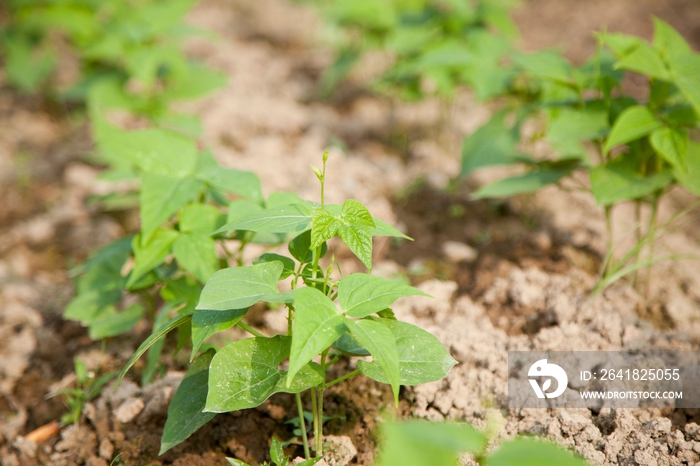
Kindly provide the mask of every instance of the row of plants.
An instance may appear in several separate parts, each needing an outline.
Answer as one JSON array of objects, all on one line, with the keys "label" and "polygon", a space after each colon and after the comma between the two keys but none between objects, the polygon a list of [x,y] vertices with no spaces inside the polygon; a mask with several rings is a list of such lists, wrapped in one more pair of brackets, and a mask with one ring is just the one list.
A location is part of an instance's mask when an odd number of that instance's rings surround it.
[{"label": "row of plants", "polygon": [[[155,126],[169,128],[197,137],[201,126],[196,116],[175,113],[170,106],[174,101],[199,97],[225,84],[224,75],[186,57],[181,48],[181,40],[194,34],[212,36],[207,32],[185,25],[182,20],[197,0],[9,0],[2,3],[6,18],[0,29],[0,47],[7,81],[21,91],[39,93],[47,99],[67,103],[88,104],[91,120],[95,119],[108,109],[122,109],[146,118]],[[66,78],[61,76],[60,70],[73,69]]]},{"label": "row of plants", "polygon": [[[481,168],[498,165],[519,167],[520,174],[487,185],[474,192],[474,198],[504,198],[536,191],[550,184],[589,192],[604,210],[608,227],[608,248],[596,293],[620,278],[661,260],[686,258],[679,255],[653,256],[653,242],[678,224],[674,221],[693,210],[695,204],[664,224],[657,222],[659,200],[676,185],[700,196],[700,145],[697,131],[700,120],[700,58],[677,31],[659,18],[653,18],[655,30],[652,42],[630,35],[603,32],[596,34],[597,52],[581,66],[574,66],[556,49],[523,54],[512,46],[517,33],[509,14],[514,2],[482,0],[468,3],[446,0],[407,0],[382,2],[320,2],[319,11],[338,32],[335,39],[336,61],[326,74],[325,83],[335,87],[362,55],[379,50],[388,55],[388,70],[375,81],[372,89],[411,100],[434,96],[449,102],[458,87],[468,87],[478,99],[494,101],[495,110],[490,120],[463,141],[460,179]],[[629,250],[613,255],[612,214],[615,206],[628,201],[636,204],[636,244]],[[630,91],[631,74],[642,75],[647,89]],[[642,226],[644,206],[648,206],[647,224]],[[645,246],[650,250],[642,257]]]},{"label": "row of plants", "polygon": [[327,35],[336,52],[336,59],[324,74],[321,84],[323,92],[329,92],[340,82],[369,54],[379,52],[390,54],[390,63],[373,85],[374,89],[402,99],[420,99],[435,95],[450,99],[460,86],[469,85],[480,98],[489,98],[501,92],[509,73],[497,65],[512,48],[512,41],[517,35],[517,29],[509,13],[516,2],[512,0],[480,0],[471,2],[451,0],[404,0],[382,1],[363,0],[352,2],[332,0],[313,2],[327,21],[330,30]]},{"label": "row of plants", "polygon": [[[260,180],[252,173],[219,166],[210,150],[201,150],[195,138],[200,129],[196,116],[175,114],[170,108],[173,101],[203,95],[224,83],[221,75],[187,59],[178,46],[182,35],[189,32],[181,20],[194,1],[166,0],[14,0],[7,4],[11,19],[2,26],[1,41],[8,80],[24,91],[41,91],[46,98],[85,103],[97,152],[93,159],[106,165],[105,179],[138,181],[135,191],[102,200],[110,205],[129,205],[135,198],[141,222],[139,232],[103,247],[74,271],[77,295],[68,306],[63,317],[82,323],[94,340],[121,337],[146,318],[153,329],[121,373],[120,380],[142,355],[147,355],[141,374],[143,385],[156,378],[167,334],[177,330],[176,352],[188,348],[191,366],[172,400],[163,433],[161,454],[181,443],[218,413],[254,408],[276,393],[292,393],[296,399],[300,437],[288,440],[302,444],[308,465],[315,463],[323,454],[324,391],[360,373],[390,387],[397,404],[400,385],[414,385],[441,379],[456,362],[433,335],[413,325],[396,320],[390,307],[397,298],[424,294],[408,285],[371,275],[373,236],[407,237],[368,212],[358,201],[348,200],[340,206],[324,203],[326,153],[321,169],[313,168],[320,185],[320,202],[302,200],[293,193],[277,192],[264,197]],[[268,336],[244,323],[248,308],[260,302],[287,314],[288,326],[286,334]],[[429,433],[446,428],[469,433],[465,439],[448,444],[435,443],[431,448],[451,457],[468,450],[485,459],[485,441],[472,441],[479,434],[465,426],[447,427],[420,425],[430,445],[440,437]],[[79,386],[69,394],[72,421],[79,420],[82,404],[97,394],[108,378],[95,379],[77,362]],[[51,78],[62,58],[55,44],[67,44],[80,65],[79,80],[67,88],[57,88]],[[371,273],[346,275],[328,252],[327,242],[338,237]],[[422,14],[438,15],[430,29],[454,22],[504,21],[499,9],[479,12],[479,19],[451,18],[442,9],[426,8]],[[126,111],[134,117],[146,117],[150,128],[130,132],[110,122],[113,110]],[[237,326],[252,336],[217,348],[206,342],[213,334]],[[244,260],[247,244],[265,244],[269,250],[249,264]],[[388,433],[384,464],[410,464],[399,458]],[[279,465],[288,463],[280,443],[273,438],[270,458]],[[347,357],[361,357],[356,369],[340,375],[338,363]],[[311,406],[310,427],[306,425],[305,405]],[[540,452],[549,452],[547,444],[537,443]],[[417,435],[415,429],[401,435]]]},{"label": "row of plants", "polygon": [[[576,67],[554,51],[514,55],[509,65],[514,76],[503,96],[508,102],[482,127],[465,139],[462,154],[462,177],[480,168],[494,165],[519,166],[524,173],[497,181],[481,188],[473,194],[476,198],[503,197],[534,192],[550,184],[589,192],[604,209],[607,227],[608,251],[595,292],[599,291],[620,278],[659,261],[687,257],[676,255],[657,257],[653,255],[653,242],[677,225],[673,222],[698,206],[697,202],[661,225],[658,221],[658,209],[661,198],[677,185],[696,195],[700,195],[700,144],[697,131],[700,123],[700,54],[695,53],[679,33],[660,19],[654,18],[655,31],[652,43],[635,36],[605,32],[597,34],[598,50],[584,65]],[[615,206],[629,201],[636,205],[636,244],[617,258],[613,256],[612,212]],[[626,90],[632,74],[643,75],[645,88],[632,93]],[[533,154],[533,145],[546,142],[546,153]],[[648,223],[643,225],[642,206],[649,206]],[[645,258],[641,255],[646,245],[649,250]]]}]

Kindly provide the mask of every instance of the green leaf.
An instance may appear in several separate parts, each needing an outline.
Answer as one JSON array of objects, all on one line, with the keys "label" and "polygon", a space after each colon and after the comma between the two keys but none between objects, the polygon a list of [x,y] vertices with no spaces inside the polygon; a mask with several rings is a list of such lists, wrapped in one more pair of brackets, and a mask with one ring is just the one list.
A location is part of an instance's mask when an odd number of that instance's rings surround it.
[{"label": "green leaf", "polygon": [[198,357],[190,367],[172,399],[168,408],[168,414],[162,436],[159,456],[185,440],[214,417],[214,413],[202,412],[206,403],[208,391],[209,367],[211,361],[215,354],[215,350],[211,349]]},{"label": "green leaf", "polygon": [[197,310],[192,317],[191,329],[192,349],[190,360],[194,359],[197,352],[206,339],[207,339],[215,333],[232,327],[238,323],[246,313],[248,309],[233,309],[235,310],[223,311]]},{"label": "green leaf", "polygon": [[170,305],[171,309],[178,309],[178,314],[193,314],[196,304],[199,299],[203,286],[192,277],[187,275],[182,275],[175,279],[169,279],[165,281],[165,287],[161,288],[160,296]]},{"label": "green leaf", "polygon": [[654,16],[653,18],[655,32],[653,39],[653,45],[662,57],[678,57],[692,54],[692,49],[681,35],[667,23]]},{"label": "green leaf", "polygon": [[[251,201],[243,199],[239,199],[230,202],[228,206],[228,213],[226,223],[229,224],[244,219],[249,216],[263,211],[263,207],[261,205]],[[222,230],[221,226],[217,232]]]},{"label": "green leaf", "polygon": [[650,137],[651,144],[658,154],[676,169],[682,172],[686,171],[687,167],[686,160],[686,155],[688,150],[689,138],[688,131],[683,128],[673,128],[663,127],[653,132]]},{"label": "green leaf", "polygon": [[508,178],[494,182],[477,190],[472,197],[476,199],[495,197],[508,197],[519,194],[534,192],[549,184],[555,183],[572,171],[571,168],[566,170],[541,170],[529,172],[523,175]]},{"label": "green leaf", "polygon": [[398,230],[387,223],[377,218],[373,217],[373,220],[375,224],[375,227],[371,229],[372,236],[382,236],[397,237],[413,241],[413,239]]},{"label": "green leaf", "polygon": [[588,107],[584,109],[575,109],[567,107],[561,110],[557,117],[552,120],[547,136],[548,140],[554,143],[560,142],[577,141],[583,141],[601,138],[607,133],[609,127],[607,110],[600,108],[594,108]]},{"label": "green leaf", "polygon": [[[141,385],[145,386],[153,382],[160,363],[160,357],[162,353],[165,342],[165,338],[155,342],[148,350],[146,357],[146,363],[141,376]],[[153,328],[158,328],[163,325],[168,321],[170,309],[170,306],[167,305],[162,307],[160,311],[156,315],[155,319],[153,323]],[[184,327],[178,327],[178,338],[182,328]]]},{"label": "green leaf", "polygon": [[700,55],[692,54],[693,55],[672,56],[668,58],[671,71],[671,76],[673,81],[685,97],[691,103],[695,110],[696,114],[700,115]]},{"label": "green leaf", "polygon": [[346,332],[343,318],[338,312],[332,301],[316,288],[301,288],[297,293],[294,300],[295,310],[295,318],[291,346],[287,385],[291,384],[297,372],[316,356],[329,347]]},{"label": "green leaf", "polygon": [[157,329],[141,344],[122,370],[117,380],[116,384],[118,385],[126,373],[133,365],[154,343],[167,335],[167,333],[181,325],[188,324],[193,317],[190,315],[182,315],[170,321]]},{"label": "green leaf", "polygon": [[222,191],[233,193],[251,200],[261,205],[263,198],[261,184],[259,178],[251,172],[237,170],[220,166],[216,161],[211,151],[205,150],[200,156],[196,169],[195,176],[213,187]]},{"label": "green leaf", "polygon": [[615,121],[609,136],[606,142],[604,150],[606,154],[614,147],[643,137],[663,125],[646,106],[637,105],[626,108]]},{"label": "green leaf", "polygon": [[323,382],[324,376],[319,365],[312,362],[301,366],[292,382],[290,376],[279,369],[279,364],[290,355],[290,337],[279,335],[273,338],[250,338],[229,343],[216,354],[210,366],[209,389],[205,411],[210,412],[225,412],[257,407],[272,395],[279,392],[298,393]]},{"label": "green leaf", "polygon": [[201,120],[198,116],[189,114],[166,113],[162,115],[154,117],[154,121],[157,127],[177,131],[194,138],[198,138],[201,137],[202,131],[202,125]]},{"label": "green leaf", "polygon": [[284,268],[280,277],[280,280],[287,278],[295,272],[295,265],[294,261],[290,258],[278,254],[272,253],[264,253],[257,259],[253,261],[253,264],[258,264],[276,261],[282,262]]},{"label": "green leaf", "polygon": [[519,129],[517,125],[513,128],[507,128],[505,121],[508,112],[502,111],[495,114],[488,123],[482,126],[464,140],[462,148],[462,163],[460,176],[467,176],[478,168],[496,165],[508,165],[516,163],[522,157],[516,148],[519,138]]},{"label": "green leaf", "polygon": [[384,441],[381,449],[378,462],[378,466],[428,466],[439,465],[444,466],[457,465],[459,456],[465,452],[470,452],[480,456],[485,451],[488,440],[486,436],[469,425],[446,422],[431,423],[421,420],[411,420],[403,422],[389,422],[383,425],[381,437]]},{"label": "green leaf", "polygon": [[237,459],[227,457],[226,459],[228,463],[232,466],[250,466],[249,464]]},{"label": "green leaf", "polygon": [[599,205],[610,205],[618,201],[638,199],[659,189],[669,184],[673,177],[670,171],[664,171],[648,176],[644,176],[637,171],[637,161],[629,154],[623,154],[610,162],[596,167],[590,171],[591,189]]},{"label": "green leaf", "polygon": [[[289,243],[288,249],[291,255],[301,263],[311,263],[313,260],[313,251],[311,248],[311,230],[307,230],[296,237]],[[322,245],[320,257],[324,257],[327,252],[327,245],[324,241]]]},{"label": "green leaf", "polygon": [[372,362],[380,367],[391,386],[397,408],[400,385],[399,353],[395,338],[391,330],[381,322],[370,320],[363,320],[355,321],[346,317],[345,323],[352,336],[356,341],[370,352],[372,356]]},{"label": "green leaf", "polygon": [[287,466],[287,462],[288,458],[284,454],[284,452],[282,444],[277,438],[273,436],[271,440],[270,451],[269,449],[271,460],[275,465],[280,466]]},{"label": "green leaf", "polygon": [[312,250],[318,248],[321,244],[334,237],[338,233],[338,229],[341,224],[338,218],[327,210],[325,209],[315,209],[312,218],[311,240],[311,244],[310,246]]},{"label": "green leaf", "polygon": [[243,219],[239,219],[224,226],[214,233],[222,233],[234,230],[244,230],[257,232],[276,233],[292,233],[304,231],[310,226],[313,209],[309,204],[292,204],[269,209],[253,214]]},{"label": "green leaf", "polygon": [[[400,385],[417,385],[439,380],[446,376],[450,368],[457,364],[437,338],[428,332],[408,323],[391,320],[381,319],[382,323],[388,327],[394,335],[399,353],[400,375]],[[362,373],[375,380],[382,383],[389,383],[382,369],[373,362],[359,360],[358,367]]]},{"label": "green leaf", "polygon": [[126,287],[130,288],[138,282],[145,275],[163,262],[170,252],[171,245],[179,236],[178,232],[168,229],[157,229],[146,243],[143,244],[141,233],[134,237],[132,241],[132,246],[135,259],[135,265],[129,276]]},{"label": "green leaf", "polygon": [[629,53],[641,45],[645,43],[645,41],[639,37],[618,33],[604,33],[599,35],[603,42],[615,52],[618,56],[623,56]]},{"label": "green leaf", "polygon": [[204,186],[200,181],[190,178],[179,178],[171,175],[155,174],[145,174],[142,178],[141,190],[139,195],[141,224],[143,239],[148,242],[152,233],[164,222],[170,219],[180,208],[199,195]]},{"label": "green leaf", "polygon": [[345,315],[360,318],[381,311],[390,306],[396,299],[407,296],[431,296],[415,288],[385,278],[359,273],[355,273],[343,278],[338,285],[338,302]]},{"label": "green leaf", "polygon": [[192,233],[188,233],[182,235],[174,241],[172,248],[175,258],[182,267],[193,274],[200,282],[205,283],[219,268],[215,242],[211,237],[200,234]]},{"label": "green leaf", "polygon": [[225,85],[227,81],[228,75],[212,69],[201,64],[195,63],[189,63],[187,72],[183,79],[179,80],[174,87],[165,91],[163,95],[169,99],[179,100],[182,99],[194,99],[199,98]]},{"label": "green leaf", "polygon": [[370,228],[362,225],[355,224],[347,225],[341,224],[338,229],[338,233],[341,239],[362,262],[366,266],[368,270],[372,270],[372,234]]},{"label": "green leaf", "polygon": [[196,309],[200,310],[215,310],[220,311],[246,308],[260,301],[264,301],[280,294],[277,285],[283,270],[283,264],[277,261],[248,266],[224,269],[217,272],[208,280],[201,294]]},{"label": "green leaf", "polygon": [[143,316],[145,311],[141,304],[135,303],[121,311],[116,311],[112,306],[109,312],[101,315],[90,323],[88,333],[92,340],[101,340],[105,338],[116,336],[127,332],[133,328]]},{"label": "green leaf", "polygon": [[338,350],[344,354],[351,356],[368,356],[370,355],[369,351],[354,340],[351,335],[346,333],[333,343],[333,348]]},{"label": "green leaf", "polygon": [[666,65],[656,49],[645,42],[642,42],[628,54],[619,60],[615,65],[615,69],[622,69],[634,71],[648,76],[666,81],[670,80],[670,76]]},{"label": "green leaf", "polygon": [[308,205],[309,203],[299,197],[296,193],[283,191],[277,191],[270,194],[267,199],[265,203],[265,208],[269,209],[282,206],[296,204]]},{"label": "green leaf", "polygon": [[687,171],[683,172],[676,170],[674,174],[677,180],[687,189],[700,197],[700,144],[696,142],[692,141],[689,144],[687,154]]},{"label": "green leaf", "polygon": [[533,438],[519,438],[514,440],[505,442],[497,451],[487,458],[486,465],[489,466],[587,466],[587,463],[582,459],[554,444]]},{"label": "green leaf", "polygon": [[32,50],[33,47],[28,38],[20,37],[8,37],[3,40],[2,46],[5,57],[4,63],[4,67],[8,82],[16,86],[21,90],[25,92],[34,92],[45,82],[49,79],[54,70],[57,59],[54,52],[50,49],[46,48],[42,49],[36,48]]},{"label": "green leaf", "polygon": [[517,65],[523,68],[530,74],[535,77],[566,83],[571,81],[572,66],[559,52],[551,51],[544,51],[528,54],[518,54],[513,58],[513,62]]},{"label": "green leaf", "polygon": [[192,174],[197,164],[197,147],[195,141],[177,132],[161,129],[148,129],[135,131],[111,131],[97,142],[98,147],[103,151],[108,152],[112,158],[124,158],[131,161],[145,173],[153,174],[168,175],[178,178],[182,178]]},{"label": "green leaf", "polygon": [[83,291],[71,301],[66,308],[63,315],[64,319],[78,321],[85,325],[89,325],[104,312],[105,308],[113,307],[121,298],[122,294],[120,290],[98,290]]},{"label": "green leaf", "polygon": [[211,205],[194,203],[185,206],[179,214],[178,224],[180,232],[189,232],[208,235],[224,224],[224,216],[219,209]]},{"label": "green leaf", "polygon": [[350,224],[354,224],[363,225],[369,227],[375,227],[375,223],[367,208],[359,202],[351,199],[348,199],[343,203],[341,213],[341,219]]}]

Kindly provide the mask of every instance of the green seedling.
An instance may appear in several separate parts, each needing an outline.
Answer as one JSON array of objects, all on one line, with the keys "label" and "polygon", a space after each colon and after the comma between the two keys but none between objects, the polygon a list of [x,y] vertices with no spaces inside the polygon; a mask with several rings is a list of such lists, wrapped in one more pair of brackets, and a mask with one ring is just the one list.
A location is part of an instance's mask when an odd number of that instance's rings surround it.
[{"label": "green seedling", "polygon": [[[516,54],[512,56],[513,77],[505,97],[512,103],[496,113],[493,118],[464,141],[462,156],[462,177],[479,168],[494,165],[517,165],[525,168],[525,173],[484,186],[475,193],[475,198],[504,197],[536,191],[545,186],[569,180],[578,189],[590,192],[605,212],[607,227],[608,257],[601,275],[601,283],[610,283],[624,274],[632,273],[655,262],[653,245],[656,238],[659,200],[673,187],[679,185],[700,196],[700,145],[696,133],[700,120],[700,55],[693,52],[685,40],[665,22],[655,18],[655,33],[652,43],[631,35],[603,33],[597,35],[599,46],[595,55],[581,67],[574,67],[557,52],[543,51],[532,54]],[[612,214],[614,207],[623,202],[633,202],[637,207],[637,246],[618,263],[612,256]],[[644,98],[624,93],[623,82],[629,73],[645,76],[647,86]],[[543,158],[522,152],[523,145],[545,141],[551,149],[551,154]],[[523,140],[521,129],[525,121],[536,127],[530,140]],[[648,226],[641,227],[643,206],[649,206]],[[588,174],[589,184],[581,184],[574,174],[582,171]],[[641,254],[646,244],[649,253],[645,260]]]},{"label": "green seedling", "polygon": [[431,423],[426,421],[412,420],[401,422],[387,422],[381,429],[381,443],[377,465],[382,466],[456,466],[462,463],[458,460],[464,454],[469,452],[479,466],[587,466],[584,460],[551,443],[532,438],[518,438],[504,442],[494,451],[487,451],[489,437],[469,425],[448,422],[440,423]]},{"label": "green seedling", "polygon": [[118,374],[113,372],[103,375],[98,378],[93,372],[88,371],[84,363],[80,359],[75,359],[74,367],[76,378],[76,384],[75,388],[71,388],[63,389],[49,396],[64,396],[66,405],[68,412],[61,417],[61,425],[79,423],[85,404],[93,399],[101,393],[105,385]]},{"label": "green seedling", "polygon": [[433,95],[451,98],[458,87],[466,85],[474,89],[478,98],[487,98],[503,91],[510,75],[509,70],[498,66],[501,60],[511,48],[511,40],[518,35],[509,13],[515,2],[508,0],[488,0],[466,1],[442,0],[357,0],[352,2],[333,0],[317,3],[322,15],[334,31],[331,35],[336,51],[336,60],[323,76],[322,85],[327,92],[333,89],[354,67],[363,56],[372,51],[380,51],[392,56],[391,65],[374,85],[378,91],[390,93],[404,99],[418,99]]},{"label": "green seedling", "polygon": [[[184,25],[182,18],[194,4],[196,0],[144,0],[137,2],[126,0],[10,0],[6,6],[10,17],[0,28],[0,51],[4,56],[8,81],[22,91],[31,92],[42,90],[46,97],[77,102],[87,102],[94,130],[99,130],[99,124],[107,110],[124,110],[147,117],[156,126],[174,129],[193,135],[199,134],[199,121],[196,116],[173,113],[170,107],[173,101],[198,97],[226,83],[223,75],[187,58],[179,48],[183,37],[197,31]],[[71,82],[55,83],[56,69],[67,67],[59,59],[68,55],[78,60],[78,72]],[[57,44],[64,44],[60,54]]]},{"label": "green seedling", "polygon": [[[302,437],[302,432],[301,427],[302,423],[301,419],[297,416],[285,422],[285,424],[290,424],[294,426],[293,434],[298,437]],[[308,411],[304,411],[303,414],[304,422],[306,425],[306,433],[309,434],[309,429],[312,424],[313,420],[313,413]],[[322,423],[324,424],[331,420],[346,420],[346,416],[330,416],[324,415],[322,418]],[[293,443],[297,439],[292,439],[284,443]]]},{"label": "green seedling", "polygon": [[[322,169],[316,172],[321,185],[320,204],[302,200],[240,217],[216,230],[214,234],[244,231],[260,234],[277,234],[290,239],[287,244],[290,256],[265,254],[253,265],[218,270],[208,279],[193,313],[184,314],[165,324],[143,343],[123,370],[121,376],[154,344],[172,329],[186,327],[192,339],[192,365],[171,403],[162,439],[161,454],[183,441],[218,413],[257,407],[275,393],[295,394],[305,456],[311,460],[311,448],[304,419],[302,393],[308,393],[311,406],[315,457],[323,455],[322,425],[324,392],[330,387],[361,373],[379,382],[389,384],[397,405],[400,385],[415,385],[442,379],[456,362],[433,335],[413,325],[396,320],[389,308],[397,298],[426,294],[407,285],[367,274],[357,273],[336,278],[334,261],[322,268],[321,261],[327,250],[326,241],[338,237],[370,271],[372,268],[372,236],[406,236],[375,217],[361,204],[351,199],[340,205],[326,204],[324,198],[326,153]],[[287,334],[267,336],[249,326],[242,320],[249,307],[261,301],[285,305],[288,322]],[[198,355],[202,343],[214,333],[237,325],[254,337],[230,342],[218,351],[211,349]],[[347,355],[371,356],[371,360],[358,360],[356,369],[331,380],[327,374],[336,362]],[[285,282],[290,291],[279,292],[279,281]]]},{"label": "green seedling", "polygon": [[[262,466],[288,466],[291,458],[284,455],[283,445],[277,438],[273,437],[271,443],[269,452],[272,463],[264,462],[263,461]],[[231,466],[249,466],[248,464],[240,460],[231,458],[225,458]],[[311,466],[318,462],[321,458],[311,458],[296,464],[302,466]]]}]

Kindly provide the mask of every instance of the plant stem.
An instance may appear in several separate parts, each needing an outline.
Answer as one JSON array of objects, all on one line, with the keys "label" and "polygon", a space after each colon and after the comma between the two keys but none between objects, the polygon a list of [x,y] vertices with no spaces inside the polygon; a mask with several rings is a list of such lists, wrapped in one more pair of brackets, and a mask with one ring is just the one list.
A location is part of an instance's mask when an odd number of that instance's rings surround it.
[{"label": "plant stem", "polygon": [[266,336],[254,329],[249,326],[242,321],[239,321],[237,325],[241,327],[244,330],[248,332],[257,337],[264,338],[266,338]]},{"label": "plant stem", "polygon": [[328,158],[328,152],[324,152],[323,157],[322,179],[321,180],[321,208],[323,209],[325,205],[325,182],[326,166]]},{"label": "plant stem", "polygon": [[[654,247],[656,230],[656,226],[660,194],[656,193],[652,204],[652,211],[647,231],[647,235],[650,239],[649,250],[649,254],[648,256],[650,263],[653,259]],[[645,296],[648,300],[650,292],[651,272],[651,265],[647,271],[645,291]]]},{"label": "plant stem", "polygon": [[326,365],[326,361],[327,355],[329,350],[327,349],[322,352],[321,357],[321,369],[324,376],[324,380],[322,384],[318,387],[318,395],[317,399],[318,407],[317,409],[319,417],[320,423],[319,421],[318,432],[316,438],[316,446],[317,456],[323,456],[323,442],[322,438],[323,434],[322,432],[323,424],[323,400],[325,387]]},{"label": "plant stem", "polygon": [[242,267],[244,262],[243,259],[243,255],[244,249],[245,247],[252,238],[249,236],[249,232],[244,232],[241,241],[238,251],[237,258],[237,266]]},{"label": "plant stem", "polygon": [[356,375],[360,373],[360,369],[357,369],[344,375],[330,382],[325,384],[325,388],[328,388],[339,383]]},{"label": "plant stem", "polygon": [[606,262],[603,276],[612,268],[613,258],[613,244],[612,229],[611,206],[605,206],[605,221],[606,225],[607,247],[607,254],[608,258]]},{"label": "plant stem", "polygon": [[307,435],[306,426],[304,415],[302,402],[300,393],[296,393],[295,395],[298,412],[298,416],[300,421],[300,428],[302,432],[302,435],[304,451],[305,459],[310,459],[310,452],[308,439]]},{"label": "plant stem", "polygon": [[[636,239],[638,244],[642,241],[641,222],[641,201],[636,199],[635,204],[635,221]],[[638,276],[638,269],[634,271],[632,278],[632,285],[633,289],[636,285]],[[635,265],[639,263],[641,248],[635,253],[634,261]]]},{"label": "plant stem", "polygon": [[[311,397],[312,407],[313,421],[315,444],[315,457],[322,457],[322,442],[319,442],[320,437],[319,430],[319,426],[322,421],[319,417],[317,401],[316,392],[316,388],[311,388]],[[321,448],[319,448],[319,443],[321,443]]]}]

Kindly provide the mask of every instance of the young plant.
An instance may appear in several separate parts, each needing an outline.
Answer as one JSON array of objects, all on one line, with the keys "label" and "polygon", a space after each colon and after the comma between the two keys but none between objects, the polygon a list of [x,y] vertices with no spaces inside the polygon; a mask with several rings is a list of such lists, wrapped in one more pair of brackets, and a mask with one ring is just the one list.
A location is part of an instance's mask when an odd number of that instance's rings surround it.
[{"label": "young plant", "polygon": [[[276,437],[273,437],[271,441],[269,452],[272,464],[265,462],[261,466],[287,466],[291,458],[285,455],[283,445]],[[311,458],[298,463],[294,463],[298,466],[312,466],[321,459],[319,458]],[[248,464],[240,460],[229,458],[225,458],[231,466],[249,466]]]},{"label": "young plant", "polygon": [[428,95],[453,96],[458,86],[470,85],[481,99],[504,91],[509,77],[508,70],[499,66],[499,62],[511,48],[511,39],[518,34],[509,14],[514,2],[510,0],[455,1],[451,0],[405,0],[387,1],[365,0],[349,2],[341,0],[320,3],[321,12],[331,25],[337,27],[337,59],[324,75],[322,84],[328,92],[349,73],[361,57],[370,51],[382,51],[392,55],[392,64],[375,85],[378,90],[391,93],[405,99],[419,99]]},{"label": "young plant", "polygon": [[[238,218],[217,230],[214,234],[245,231],[257,234],[274,234],[292,238],[288,243],[289,256],[267,253],[252,265],[219,270],[208,279],[193,313],[179,316],[158,329],[144,342],[124,368],[120,378],[148,348],[174,328],[187,328],[191,333],[193,363],[171,403],[161,445],[161,454],[183,441],[218,413],[257,407],[275,393],[292,393],[296,398],[305,456],[310,460],[312,446],[317,458],[323,455],[322,429],[324,392],[330,387],[361,373],[379,382],[389,384],[397,404],[400,385],[415,385],[441,379],[456,362],[433,335],[413,325],[396,320],[389,306],[400,297],[425,294],[415,288],[379,277],[361,273],[335,278],[336,266],[333,259],[325,269],[319,265],[327,250],[326,241],[338,236],[371,272],[373,236],[406,236],[373,216],[356,200],[346,200],[343,205],[326,205],[324,194],[327,153],[323,155],[323,169],[313,168],[321,185],[320,204],[301,200]],[[260,302],[285,304],[289,328],[285,334],[268,336],[250,327],[242,320],[249,307]],[[215,333],[237,325],[254,337],[230,342],[218,351],[211,349],[197,356],[205,340]],[[356,369],[329,381],[328,372],[342,356],[371,356],[372,360],[358,360]],[[301,393],[308,393],[313,416],[314,445],[307,438]],[[289,290],[282,293],[277,285],[281,280]]]},{"label": "young plant", "polygon": [[382,426],[380,451],[377,465],[382,466],[456,466],[463,463],[459,461],[461,454],[470,453],[479,466],[586,466],[587,462],[551,443],[531,438],[518,438],[503,442],[497,450],[487,452],[489,437],[467,424],[447,423],[433,423],[415,420],[400,422],[389,422]]},{"label": "young plant", "polygon": [[[558,183],[576,171],[587,171],[591,184],[579,187],[590,192],[604,209],[608,228],[608,257],[602,279],[606,280],[624,270],[629,273],[652,262],[652,243],[657,236],[657,213],[660,198],[676,184],[700,196],[700,145],[694,132],[700,123],[700,56],[692,51],[684,39],[665,22],[654,17],[655,33],[651,44],[637,37],[621,34],[598,34],[599,47],[597,53],[581,67],[575,68],[559,54],[551,51],[514,55],[512,60],[515,71],[510,87],[511,104],[495,114],[492,119],[464,141],[462,157],[462,177],[481,167],[496,165],[518,165],[527,169],[525,174],[497,181],[478,190],[473,197],[504,197],[533,192],[549,184]],[[638,244],[633,253],[616,263],[612,258],[612,229],[611,214],[614,206],[622,202],[633,202],[637,205]],[[648,86],[644,97],[625,94],[623,83],[628,72],[644,75]],[[552,150],[550,156],[540,158],[521,152],[522,143],[545,140]],[[522,141],[521,128],[526,119],[536,127],[531,141]],[[649,222],[645,233],[640,224],[642,205],[650,206]],[[640,260],[640,252],[644,244],[649,244],[649,260]],[[634,259],[634,268],[623,267],[629,259]],[[596,157],[589,157],[592,149]]]},{"label": "young plant", "polygon": [[[220,167],[209,151],[199,152],[195,141],[174,131],[155,129],[126,132],[108,126],[97,143],[100,150],[119,162],[122,170],[138,174],[141,229],[136,235],[118,240],[95,253],[87,262],[77,269],[77,295],[69,304],[64,314],[66,319],[79,321],[88,328],[90,337],[96,340],[117,336],[131,330],[144,316],[148,316],[156,329],[176,315],[192,315],[204,283],[217,271],[227,266],[229,259],[241,264],[245,245],[251,242],[279,243],[279,236],[240,232],[233,235],[241,241],[237,252],[229,252],[225,245],[228,239],[219,234],[211,235],[229,220],[299,199],[286,193],[273,193],[267,200],[263,199],[259,180],[253,173]],[[148,383],[155,374],[163,342],[161,341],[149,351],[148,363],[142,381]],[[189,333],[182,333],[179,340],[182,345],[190,339]],[[227,258],[220,258],[217,249],[226,252]]]},{"label": "young plant", "polygon": [[50,396],[65,396],[65,402],[68,412],[61,417],[61,425],[79,423],[85,404],[93,399],[100,394],[106,384],[117,375],[115,371],[104,375],[98,378],[93,372],[88,371],[84,363],[77,358],[74,363],[74,369],[76,376],[76,384],[75,388],[65,388]]},{"label": "young plant", "polygon": [[[106,109],[120,109],[148,117],[155,125],[174,129],[195,135],[199,133],[199,122],[195,116],[174,114],[170,108],[171,101],[198,97],[226,83],[223,75],[188,59],[180,49],[181,38],[195,31],[182,23],[182,18],[193,5],[194,0],[33,0],[10,0],[6,6],[10,17],[0,29],[0,48],[5,58],[8,81],[24,92],[43,91],[48,97],[81,102],[88,100],[92,119]],[[69,68],[71,59],[77,62],[76,75],[68,82],[55,82],[56,69]]]}]

